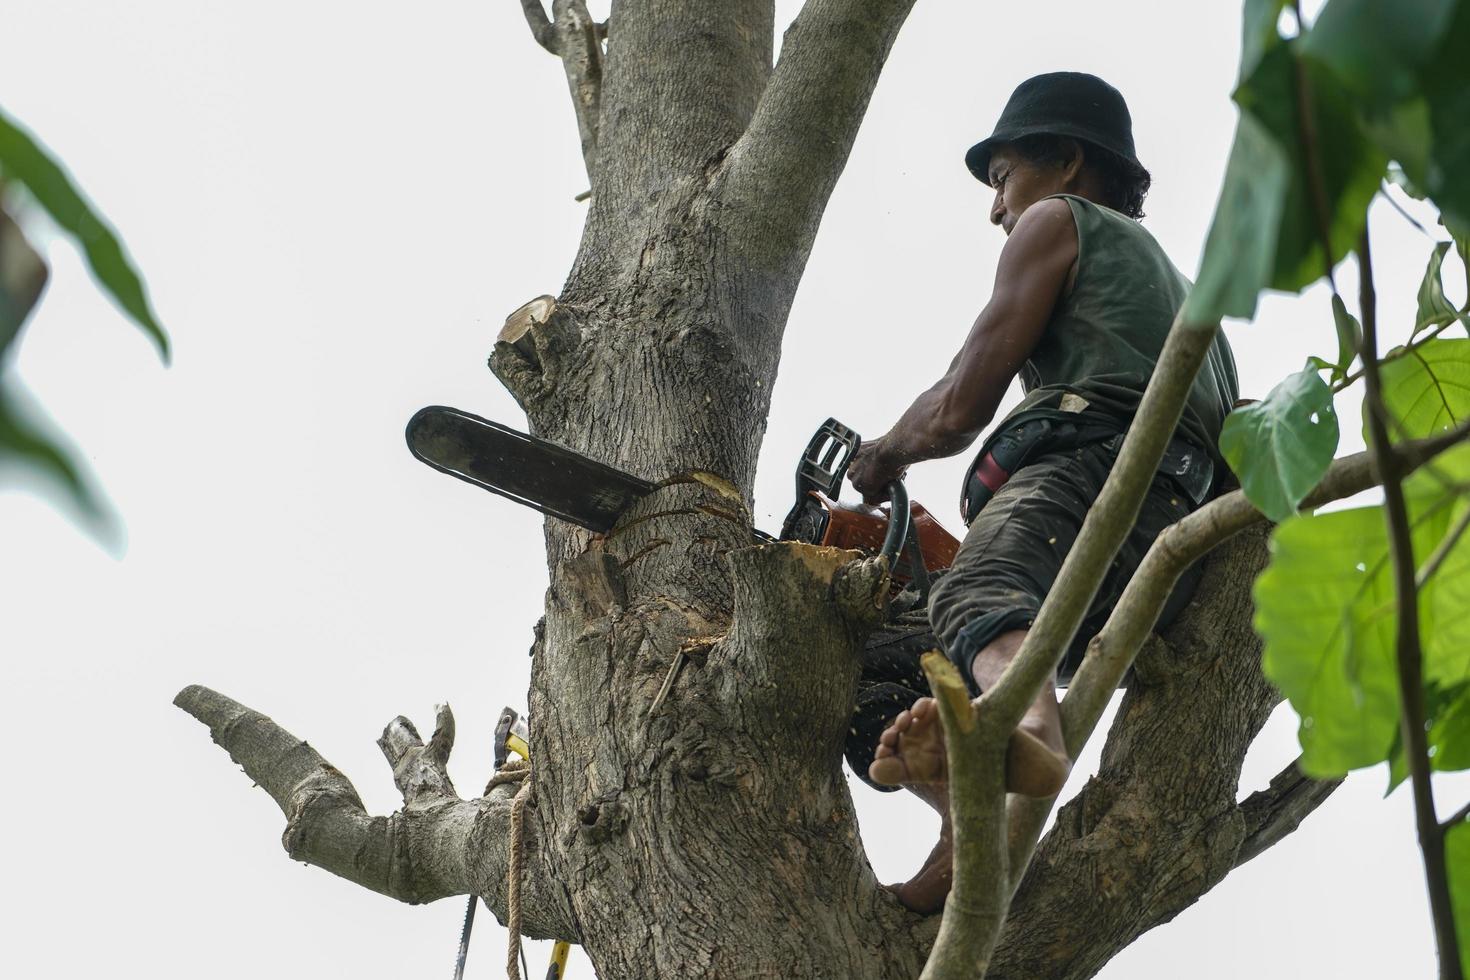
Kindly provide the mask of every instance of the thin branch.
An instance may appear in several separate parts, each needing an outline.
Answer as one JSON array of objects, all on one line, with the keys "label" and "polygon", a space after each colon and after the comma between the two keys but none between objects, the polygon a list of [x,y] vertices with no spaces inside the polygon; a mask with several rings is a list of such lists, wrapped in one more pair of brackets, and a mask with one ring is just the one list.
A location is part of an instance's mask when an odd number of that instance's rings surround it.
[{"label": "thin branch", "polygon": [[[595,179],[597,173],[599,124],[603,71],[603,51],[597,23],[591,16],[583,0],[553,0],[554,26],[557,50],[562,60],[575,112],[584,161],[589,178]],[[533,0],[539,8],[541,0]]]},{"label": "thin branch", "polygon": [[1435,573],[1470,525],[1470,509],[1467,509],[1459,518],[1415,576],[1415,587],[1421,589]]},{"label": "thin branch", "polygon": [[946,740],[954,855],[954,876],[938,935],[919,980],[968,980],[985,975],[1010,901],[1006,856],[1004,761],[1010,730],[999,726],[970,703],[968,689],[957,669],[940,652],[925,653],[921,663],[935,697]]},{"label": "thin branch", "polygon": [[1463,821],[1470,818],[1470,803],[1467,803],[1441,824],[1441,830],[1445,832]]},{"label": "thin branch", "polygon": [[1390,443],[1386,421],[1389,416],[1384,400],[1377,351],[1376,300],[1368,232],[1364,229],[1359,245],[1361,319],[1363,327],[1361,358],[1364,365],[1370,452],[1377,470],[1382,476],[1396,600],[1396,658],[1401,711],[1400,728],[1409,764],[1417,827],[1438,949],[1441,980],[1460,980],[1463,976],[1445,862],[1444,836],[1440,829],[1433,798],[1425,721],[1426,716],[1415,560],[1407,506],[1402,484],[1404,473],[1402,461]]},{"label": "thin branch", "polygon": [[1381,193],[1383,198],[1412,226],[1427,237],[1433,239],[1433,235],[1398,202],[1389,192],[1389,184],[1384,180],[1381,184]]},{"label": "thin branch", "polygon": [[[1437,326],[1414,339],[1411,343],[1394,349],[1380,359],[1380,364],[1384,364],[1414,352],[1422,345],[1437,337],[1448,328],[1462,322],[1457,319]],[[1331,388],[1334,394],[1343,390],[1364,376],[1364,368],[1360,366],[1356,371],[1344,377]]]},{"label": "thin branch", "polygon": [[1300,771],[1299,760],[1295,760],[1273,778],[1267,789],[1254,793],[1238,806],[1246,821],[1247,834],[1236,856],[1236,868],[1256,857],[1298,829],[1302,821],[1328,798],[1342,783],[1343,777],[1329,780],[1315,780]]},{"label": "thin branch", "polygon": [[556,34],[552,21],[548,16],[541,0],[521,0],[522,9],[533,36],[539,45],[550,53],[559,56]]},{"label": "thin branch", "polygon": [[1017,724],[1074,638],[1107,569],[1136,520],[1147,486],[1153,481],[1160,459],[1177,426],[1190,386],[1219,329],[1219,323],[1195,324],[1175,321],[1113,469],[1096,501],[1090,508],[1082,528],[1015,659],[996,684],[982,696],[982,710],[997,712],[1012,726]]}]

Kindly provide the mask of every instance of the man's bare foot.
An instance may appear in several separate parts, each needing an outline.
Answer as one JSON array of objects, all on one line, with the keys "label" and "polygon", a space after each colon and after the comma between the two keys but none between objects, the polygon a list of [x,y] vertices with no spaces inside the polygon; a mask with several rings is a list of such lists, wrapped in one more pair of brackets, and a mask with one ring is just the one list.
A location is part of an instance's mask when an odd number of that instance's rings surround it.
[{"label": "man's bare foot", "polygon": [[953,842],[947,815],[942,826],[940,838],[919,871],[908,882],[887,886],[901,903],[911,910],[926,915],[941,911],[952,885],[953,873]]},{"label": "man's bare foot", "polygon": [[906,785],[942,784],[947,782],[947,759],[942,729],[938,719],[937,704],[933,698],[927,697],[917,700],[911,708],[900,713],[882,734],[869,770],[869,777],[882,785]]},{"label": "man's bare foot", "polygon": [[[882,785],[902,785],[920,792],[916,787],[947,783],[947,756],[936,703],[933,698],[921,698],[910,709],[901,713],[882,734],[869,770],[869,777]],[[1037,798],[1048,798],[1060,792],[1070,771],[1070,763],[1061,747],[1060,731],[1049,732],[1044,721],[1027,717],[1011,737],[1007,751],[1006,790]]]}]

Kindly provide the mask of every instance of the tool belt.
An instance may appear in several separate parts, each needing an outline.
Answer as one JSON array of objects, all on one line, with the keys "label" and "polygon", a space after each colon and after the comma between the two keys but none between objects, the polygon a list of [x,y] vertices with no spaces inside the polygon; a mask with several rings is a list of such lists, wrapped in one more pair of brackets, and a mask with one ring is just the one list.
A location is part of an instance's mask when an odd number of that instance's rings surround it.
[{"label": "tool belt", "polygon": [[[1032,459],[1046,453],[1065,452],[1101,443],[1110,443],[1109,449],[1115,451],[1121,446],[1125,433],[1114,424],[1090,420],[1066,421],[1039,417],[1005,430],[989,439],[966,474],[962,489],[960,508],[963,521],[968,526],[984,506],[1015,472]],[[1208,497],[1214,481],[1214,463],[1207,452],[1182,438],[1176,437],[1167,446],[1156,472],[1171,478],[1196,508]]]}]

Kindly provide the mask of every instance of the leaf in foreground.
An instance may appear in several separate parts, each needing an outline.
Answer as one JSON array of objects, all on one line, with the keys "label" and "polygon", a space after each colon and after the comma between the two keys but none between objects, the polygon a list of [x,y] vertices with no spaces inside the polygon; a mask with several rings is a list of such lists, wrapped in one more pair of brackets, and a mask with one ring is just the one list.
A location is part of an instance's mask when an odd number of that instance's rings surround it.
[{"label": "leaf in foreground", "polygon": [[1262,400],[1233,411],[1226,419],[1219,440],[1220,451],[1238,477],[1248,499],[1271,520],[1279,522],[1294,514],[1302,499],[1320,482],[1332,460],[1338,444],[1339,430],[1331,389],[1323,382],[1315,368],[1309,367],[1283,380]]},{"label": "leaf in foreground", "polygon": [[[1435,339],[1391,356],[1382,366],[1383,400],[1394,423],[1389,426],[1390,437],[1395,441],[1425,438],[1451,428],[1470,415],[1470,339]],[[1366,414],[1364,420],[1364,439],[1368,439]]]},{"label": "leaf in foreground", "polygon": [[169,356],[169,340],[153,313],[143,283],[114,232],[86,201],[60,165],[40,147],[33,137],[0,110],[0,170],[6,178],[21,183],[59,225],[71,234],[81,247],[96,279],[130,317],[151,337],[166,362]]},{"label": "leaf in foreground", "polygon": [[[1302,770],[1321,779],[1386,761],[1392,756],[1400,716],[1395,655],[1396,606],[1385,522],[1381,505],[1291,518],[1273,533],[1271,563],[1255,583],[1256,628],[1265,640],[1263,664],[1267,676],[1286,695],[1301,718]],[[1421,643],[1426,684],[1452,693],[1470,679],[1470,534],[1458,538],[1420,591]],[[1405,483],[1416,560],[1422,563],[1437,550],[1470,503],[1459,487],[1470,478],[1470,445],[1461,445],[1413,474]],[[1444,708],[1440,742],[1458,738],[1451,711],[1460,707],[1454,698]]]}]

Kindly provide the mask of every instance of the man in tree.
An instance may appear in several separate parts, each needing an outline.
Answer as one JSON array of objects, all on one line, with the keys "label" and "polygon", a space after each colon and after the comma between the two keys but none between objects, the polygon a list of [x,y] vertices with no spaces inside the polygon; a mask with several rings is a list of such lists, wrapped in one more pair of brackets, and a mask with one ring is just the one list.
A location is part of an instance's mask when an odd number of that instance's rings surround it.
[{"label": "man in tree", "polygon": [[[977,695],[999,678],[1016,654],[1109,472],[1189,285],[1139,221],[1151,177],[1136,159],[1129,110],[1116,89],[1092,75],[1061,71],[1028,79],[1014,91],[993,134],[970,149],[965,160],[975,177],[996,190],[988,217],[1009,236],[998,263],[994,291],[943,378],[919,396],[888,433],[865,444],[849,469],[854,486],[872,503],[914,462],[954,455],[971,445],[991,420],[1011,380],[1019,373],[1026,397],[986,441],[967,477],[961,506],[969,530],[950,572],[934,586],[929,612],[934,633]],[[904,903],[919,911],[938,911],[950,887],[951,851],[944,743],[933,698],[923,697],[918,665],[869,663],[847,754],[857,772],[879,788],[907,787],[939,811],[944,820],[940,841],[915,877],[895,889]],[[1057,680],[1065,684],[1156,535],[1205,500],[1215,480],[1215,441],[1238,393],[1233,357],[1221,334],[1194,382],[1174,437],[1130,535],[1093,602],[1076,642],[1062,659]],[[1059,793],[1070,769],[1053,684],[1048,684],[1022,720],[1007,750],[1008,790],[1043,799]],[[1184,581],[1160,620],[1166,623],[1188,597],[1192,581]]]}]

